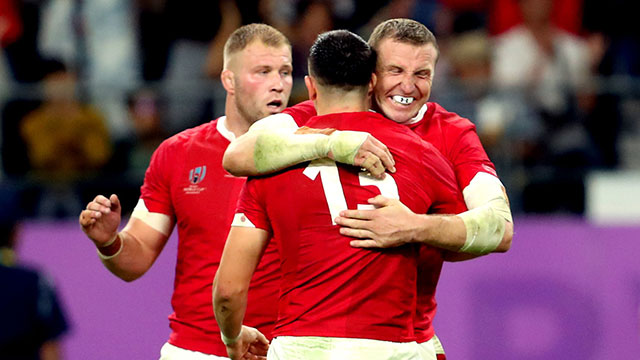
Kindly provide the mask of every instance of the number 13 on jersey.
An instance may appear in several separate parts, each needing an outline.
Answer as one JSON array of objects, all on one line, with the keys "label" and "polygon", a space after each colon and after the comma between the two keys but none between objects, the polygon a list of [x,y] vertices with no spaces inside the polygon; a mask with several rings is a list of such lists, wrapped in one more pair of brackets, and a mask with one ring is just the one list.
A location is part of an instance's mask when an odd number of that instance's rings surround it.
[{"label": "number 13 on jersey", "polygon": [[[338,216],[340,211],[347,210],[346,200],[337,165],[334,161],[327,159],[319,159],[311,162],[302,173],[312,180],[315,180],[319,173],[324,193],[330,212],[332,224],[336,225],[334,219]],[[385,178],[381,180],[369,176],[367,172],[360,172],[358,177],[360,186],[376,186],[380,191],[381,195],[390,198],[399,199],[399,195],[397,185],[394,179],[390,174],[386,174]],[[374,207],[369,204],[358,204],[358,209],[371,209]]]}]

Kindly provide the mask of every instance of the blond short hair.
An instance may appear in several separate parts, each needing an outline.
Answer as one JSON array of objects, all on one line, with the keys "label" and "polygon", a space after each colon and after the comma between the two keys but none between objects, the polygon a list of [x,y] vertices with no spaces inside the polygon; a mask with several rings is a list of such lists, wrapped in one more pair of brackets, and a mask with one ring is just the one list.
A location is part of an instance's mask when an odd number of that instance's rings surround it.
[{"label": "blond short hair", "polygon": [[259,41],[265,45],[272,47],[276,47],[287,46],[291,48],[291,44],[284,34],[275,28],[269,25],[257,23],[254,23],[242,26],[234,31],[229,37],[225,44],[224,49],[223,56],[225,67],[226,69],[229,58],[234,54],[245,49],[248,45],[254,41]]},{"label": "blond short hair", "polygon": [[388,19],[376,26],[369,39],[369,44],[374,50],[378,50],[380,43],[385,39],[390,38],[395,41],[417,46],[432,44],[439,53],[439,50],[436,39],[432,32],[424,25],[414,20],[402,18]]}]

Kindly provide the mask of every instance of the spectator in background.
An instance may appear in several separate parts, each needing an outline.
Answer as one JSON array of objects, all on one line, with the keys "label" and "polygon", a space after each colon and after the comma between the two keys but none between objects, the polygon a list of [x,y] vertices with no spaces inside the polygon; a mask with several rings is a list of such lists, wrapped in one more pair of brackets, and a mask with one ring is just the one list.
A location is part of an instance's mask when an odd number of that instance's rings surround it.
[{"label": "spectator in background", "polygon": [[[530,173],[531,182],[525,191],[524,200],[525,211],[566,211],[580,213],[584,210],[583,177],[585,171],[597,161],[593,145],[582,121],[584,117],[583,98],[588,95],[590,75],[590,54],[585,41],[556,27],[551,20],[553,2],[549,0],[518,0],[523,23],[496,37],[492,67],[492,81],[498,90],[522,96],[536,115],[543,130],[541,135],[536,141],[536,147],[526,154],[523,160],[530,169],[539,168]],[[548,171],[540,171],[542,166]]]},{"label": "spectator in background", "polygon": [[76,98],[76,75],[59,62],[49,61],[49,73],[43,81],[44,99],[40,106],[25,116],[20,125],[20,131],[25,143],[30,166],[29,175],[43,186],[43,195],[36,215],[49,216],[65,216],[81,209],[80,200],[72,187],[74,182],[100,171],[110,158],[112,153],[112,146],[105,119],[97,110]]},{"label": "spectator in background", "polygon": [[167,88],[167,129],[171,134],[207,121],[213,117],[213,101],[212,92],[206,85],[210,85],[210,79],[217,79],[222,69],[222,56],[224,43],[230,34],[241,25],[241,15],[234,0],[207,1],[159,0],[138,0],[137,4],[143,80],[148,81],[157,81],[164,80]]},{"label": "spectator in background", "polygon": [[14,250],[17,244],[18,238],[19,219],[15,216],[16,206],[7,206],[7,202],[12,203],[18,203],[7,198],[12,195],[2,194],[4,208],[0,214],[0,286],[3,290],[0,299],[0,315],[3,319],[0,328],[0,358],[5,359],[36,360],[57,360],[62,359],[59,339],[68,331],[67,321],[55,290],[49,281],[41,272],[21,266],[16,264]]},{"label": "spectator in background", "polygon": [[291,36],[294,74],[294,86],[291,95],[290,103],[294,104],[307,99],[308,95],[303,82],[304,76],[307,75],[307,56],[310,48],[319,34],[334,29],[334,15],[332,2],[328,0],[302,0],[297,2],[295,12],[297,15],[291,26]]},{"label": "spectator in background", "polygon": [[108,161],[112,150],[104,118],[93,108],[77,99],[75,91],[76,75],[59,62],[52,62],[51,72],[44,78],[44,101],[41,106],[25,116],[21,125],[21,131],[27,145],[27,150],[32,171],[36,175],[42,175],[49,179],[71,180],[85,172],[97,171]]},{"label": "spectator in background", "polygon": [[158,146],[168,135],[163,126],[163,115],[165,107],[164,102],[154,89],[147,88],[140,88],[129,93],[126,100],[128,119],[133,130],[132,134],[119,142],[115,144],[113,157],[107,169],[114,175],[126,173],[131,177],[130,181],[134,182],[137,188],[143,179],[145,171],[150,161],[151,156]]},{"label": "spectator in background", "polygon": [[624,109],[634,109],[638,99],[628,95],[629,79],[640,76],[640,23],[637,19],[637,15],[640,11],[640,3],[636,1],[614,0],[605,2],[592,0],[584,0],[584,26],[590,48],[594,54],[594,70],[596,75],[600,76],[598,91],[593,100],[592,107],[587,120],[587,126],[601,155],[603,167],[614,168],[622,163],[627,166],[637,158],[637,152],[632,149],[618,148],[626,139],[639,141],[640,125],[636,119],[637,112],[632,110],[628,117],[630,121],[625,122]]}]

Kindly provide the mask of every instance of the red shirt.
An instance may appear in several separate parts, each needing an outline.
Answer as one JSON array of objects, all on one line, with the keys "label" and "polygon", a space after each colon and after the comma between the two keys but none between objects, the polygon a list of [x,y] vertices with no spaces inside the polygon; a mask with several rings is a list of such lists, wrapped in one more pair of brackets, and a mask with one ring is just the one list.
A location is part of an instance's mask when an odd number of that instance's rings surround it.
[{"label": "red shirt", "polygon": [[[186,349],[221,356],[227,356],[226,349],[220,338],[219,329],[214,318],[212,302],[212,282],[218,266],[236,206],[239,193],[246,180],[229,175],[222,167],[222,157],[230,141],[219,131],[228,132],[219,119],[184,131],[164,141],[154,153],[141,188],[141,197],[150,212],[166,214],[176,220],[178,231],[178,254],[172,302],[174,313],[169,316],[172,332],[169,339],[170,344]],[[276,249],[274,244],[267,249],[252,280],[245,323],[258,329],[270,339],[275,320],[279,282],[280,276]]]},{"label": "red shirt", "polygon": [[[421,118],[407,126],[423,139],[431,144],[443,154],[449,161],[454,170],[459,189],[464,189],[478,172],[486,172],[496,176],[495,167],[488,157],[475,130],[475,125],[467,119],[446,110],[436,103],[428,102],[423,109],[424,114]],[[430,340],[434,333],[432,323],[436,310],[435,291],[442,267],[442,254],[426,247],[420,250],[418,293],[418,304],[415,328],[417,341],[421,343]],[[298,125],[307,125],[308,119],[316,114],[315,108],[312,101],[305,101],[283,111],[292,116]],[[436,212],[450,214],[463,212],[467,209],[463,207],[457,211],[442,209]]]},{"label": "red shirt", "polygon": [[412,245],[382,250],[357,249],[349,245],[350,238],[340,235],[338,226],[331,222],[340,209],[354,209],[375,195],[398,196],[403,203],[417,213],[425,213],[434,207],[455,211],[462,202],[450,165],[437,150],[423,141],[407,128],[371,112],[326,115],[312,118],[306,125],[313,127],[328,127],[346,130],[368,131],[389,146],[396,161],[397,172],[379,183],[359,173],[359,169],[331,162],[322,166],[315,162],[302,164],[273,176],[250,179],[240,197],[238,212],[243,214],[257,227],[267,230],[278,239],[283,275],[277,325],[273,336],[316,336],[362,338],[400,342],[415,341],[414,322],[416,301],[418,248]]}]

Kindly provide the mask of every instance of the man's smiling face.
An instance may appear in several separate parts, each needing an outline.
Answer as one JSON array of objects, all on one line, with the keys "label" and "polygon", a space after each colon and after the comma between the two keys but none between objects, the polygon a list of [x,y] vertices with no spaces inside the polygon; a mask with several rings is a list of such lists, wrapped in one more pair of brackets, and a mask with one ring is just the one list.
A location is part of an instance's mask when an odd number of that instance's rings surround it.
[{"label": "man's smiling face", "polygon": [[405,123],[415,116],[429,98],[438,53],[433,44],[417,45],[396,41],[390,37],[381,41],[377,49],[378,55],[376,74],[378,79],[374,91],[375,102],[374,107],[388,118],[399,123]]}]

